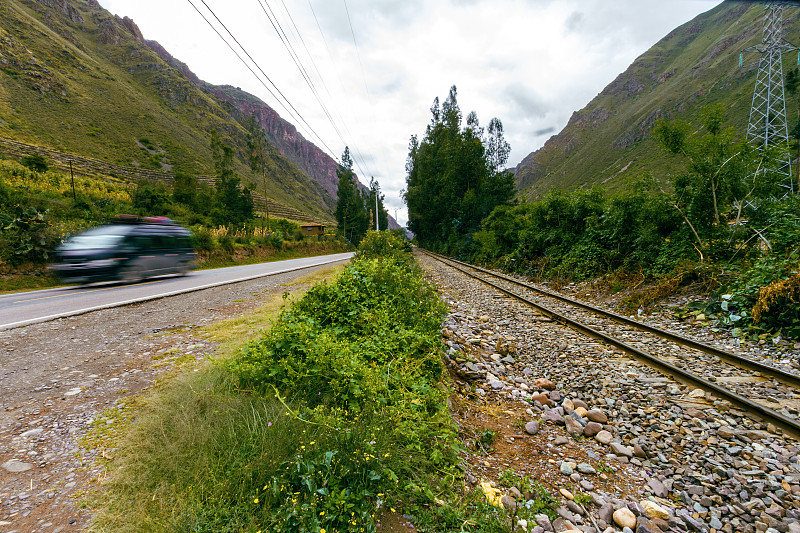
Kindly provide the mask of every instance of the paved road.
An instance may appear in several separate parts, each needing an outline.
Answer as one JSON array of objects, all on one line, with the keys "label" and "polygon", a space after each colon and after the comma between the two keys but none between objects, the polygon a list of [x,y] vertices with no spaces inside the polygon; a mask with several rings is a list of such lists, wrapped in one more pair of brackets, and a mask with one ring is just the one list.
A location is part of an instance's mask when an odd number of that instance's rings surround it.
[{"label": "paved road", "polygon": [[352,252],[330,255],[198,271],[184,277],[168,276],[153,278],[135,284],[107,283],[65,287],[29,292],[0,295],[0,330],[12,328],[105,308],[119,306],[246,280],[319,265],[347,260],[353,256]]}]

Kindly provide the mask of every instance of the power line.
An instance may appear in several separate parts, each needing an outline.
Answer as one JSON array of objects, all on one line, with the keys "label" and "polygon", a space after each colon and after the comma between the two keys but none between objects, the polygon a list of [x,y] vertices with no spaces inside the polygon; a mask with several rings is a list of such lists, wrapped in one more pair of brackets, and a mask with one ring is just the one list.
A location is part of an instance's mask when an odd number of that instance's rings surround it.
[{"label": "power line", "polygon": [[[317,27],[324,44],[330,60],[331,64],[335,63],[334,58],[316,14],[312,4],[311,0],[307,0],[308,5],[313,16]],[[348,127],[346,122],[340,113],[337,110],[337,115],[340,121],[341,121],[348,136],[353,137],[353,136]],[[336,72],[336,76],[340,89],[345,92],[343,83],[337,71]],[[358,152],[357,156],[363,160],[364,159],[356,145],[354,148]],[[352,26],[351,31],[352,33]]]},{"label": "power line", "polygon": [[[369,173],[363,169],[369,167],[358,146],[345,140],[345,136],[333,116],[328,106],[323,99],[304,64],[280,22],[275,12],[269,5],[269,0],[263,0],[272,16],[268,14],[261,0],[258,0],[265,14],[269,18],[273,28],[279,36],[294,62],[340,140],[345,145],[352,145],[355,164],[362,176],[366,177]],[[291,25],[295,29],[295,34],[305,50],[306,54],[310,60],[314,70],[330,98],[332,97],[325,83],[324,77],[319,70],[291,13],[286,5],[285,0],[280,0]],[[353,137],[342,115],[336,111],[338,119],[347,131],[349,137]],[[327,49],[327,44],[318,21],[309,0],[310,7]]]},{"label": "power line", "polygon": [[[248,51],[208,4],[205,0],[200,1],[217,22],[249,60],[250,64],[198,7],[192,0],[187,1],[234,54],[256,78],[259,82],[287,113],[301,122],[338,163],[338,158],[334,152],[305,118],[280,89]],[[257,0],[259,5],[286,49],[340,140],[346,145],[351,144],[357,156],[356,165],[364,178],[369,175],[361,165],[367,166],[363,155],[355,144],[346,142],[343,134],[323,100],[302,60],[292,44],[288,34],[283,28],[277,15],[270,5],[268,0]],[[324,78],[317,67],[285,2],[281,0],[284,8],[296,33],[313,65],[319,79],[327,91]],[[330,56],[331,52],[309,0],[309,5]],[[339,120],[350,133],[345,121],[339,113]],[[359,61],[366,90],[366,83],[359,53]],[[351,31],[356,47],[355,35],[350,22]],[[271,85],[272,89],[265,83],[261,76]],[[347,11],[348,21],[351,17]],[[260,75],[253,68],[257,69]]]},{"label": "power line", "polygon": [[280,90],[274,82],[269,77],[260,66],[252,57],[225,25],[211,8],[207,4],[205,0],[200,0],[203,4],[242,50],[256,67],[294,111],[300,119],[328,150],[328,151],[332,153],[332,151],[322,139],[289,100]]},{"label": "power line", "polygon": [[[324,77],[321,73],[312,54],[310,52],[295,21],[284,0],[280,0],[297,36],[302,44],[307,56],[310,60],[314,70],[324,89],[329,98],[333,99]],[[307,1],[310,8],[331,61],[333,64],[333,58],[321,27],[311,4],[310,0]],[[344,128],[348,136],[352,137],[346,122],[334,104],[334,112]],[[340,139],[344,142],[340,133]],[[334,123],[332,117],[330,122]],[[357,146],[353,147],[358,151]],[[362,163],[364,163],[363,156]]]},{"label": "power line", "polygon": [[305,42],[300,31],[295,22],[284,0],[281,0],[284,10],[287,14],[292,25],[305,51],[307,56],[310,60],[319,80],[320,80],[328,96],[331,96],[324,79],[319,70],[316,63]]},{"label": "power line", "polygon": [[[277,16],[267,1],[258,0],[259,5],[271,24],[302,76],[336,133],[344,144],[346,143],[342,134],[321,97],[312,80],[290,40],[279,21]],[[302,41],[299,31],[295,25],[298,35]],[[291,20],[291,15],[287,9],[287,13]]]},{"label": "power line", "polygon": [[366,94],[369,96],[369,91],[366,82],[366,78],[364,73],[364,69],[355,35],[353,27],[352,22],[346,0],[343,0],[343,2],[349,25],[355,49],[362,75],[362,79],[363,81]]},{"label": "power line", "polygon": [[205,0],[200,0],[201,2],[244,53],[258,70],[266,79],[294,112],[290,111],[264,82],[258,75],[216,28],[211,22],[198,8],[191,0],[187,0],[198,13],[239,59],[282,107],[291,115],[298,117],[310,131],[337,161],[339,160],[331,149],[317,133],[265,72],[227,27],[219,18],[214,11],[206,4]]},{"label": "power line", "polygon": [[[362,79],[370,110],[370,114],[372,114],[373,107],[370,93],[367,85],[365,71],[361,57],[355,34],[348,6],[346,0],[342,0],[344,5],[356,53],[362,76]],[[374,123],[374,117],[369,123]],[[359,156],[361,155],[359,151]]]}]

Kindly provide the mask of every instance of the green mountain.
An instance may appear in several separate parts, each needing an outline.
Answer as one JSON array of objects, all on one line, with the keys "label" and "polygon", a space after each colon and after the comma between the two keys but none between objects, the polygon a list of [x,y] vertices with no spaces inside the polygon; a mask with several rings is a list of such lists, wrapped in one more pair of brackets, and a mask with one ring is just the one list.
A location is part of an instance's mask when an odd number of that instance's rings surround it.
[{"label": "green mountain", "polygon": [[306,219],[330,222],[335,205],[335,161],[298,134],[296,130],[256,97],[238,91],[237,95],[251,104],[247,109],[235,106],[226,96],[232,89],[206,85],[153,41],[145,41],[134,21],[109,14],[94,0],[3,0],[0,4],[0,151],[6,140],[76,156],[77,173],[85,157],[134,170],[124,175],[160,176],[167,180],[176,169],[204,177],[214,173],[209,132],[214,128],[237,153],[236,170],[246,184],[263,195],[262,179],[254,177],[247,165],[245,121],[256,108],[269,138],[291,139],[291,146],[271,146],[267,192],[274,213],[277,207]]},{"label": "green mountain", "polygon": [[[659,118],[686,120],[697,126],[700,111],[704,106],[722,102],[728,111],[728,124],[745,136],[759,58],[757,53],[744,53],[743,67],[739,66],[740,51],[761,42],[765,3],[726,1],[674,30],[638,58],[586,106],[573,114],[565,128],[546,142],[542,148],[528,155],[515,169],[517,187],[530,199],[539,197],[554,187],[566,190],[597,185],[612,191],[626,188],[631,179],[648,172],[662,180],[681,166],[682,159],[665,154],[649,134]],[[800,45],[800,9],[785,9],[784,14],[785,39]],[[796,121],[798,105],[797,97],[787,97],[787,109],[790,122]],[[784,71],[797,65],[797,52],[784,53]]]}]

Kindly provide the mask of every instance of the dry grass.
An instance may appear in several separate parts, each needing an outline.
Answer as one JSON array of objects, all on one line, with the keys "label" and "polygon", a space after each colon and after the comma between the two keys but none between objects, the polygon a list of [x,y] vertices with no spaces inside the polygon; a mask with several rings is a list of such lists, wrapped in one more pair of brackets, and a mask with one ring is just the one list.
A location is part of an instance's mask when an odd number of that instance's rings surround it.
[{"label": "dry grass", "polygon": [[633,312],[639,308],[647,310],[654,305],[675,293],[681,288],[689,285],[696,284],[700,293],[706,294],[720,286],[719,272],[706,265],[698,264],[685,264],[677,267],[670,277],[660,279],[656,283],[641,290],[636,290],[641,281],[631,290],[631,294],[622,300],[621,307],[627,312]]},{"label": "dry grass", "polygon": [[662,281],[657,284],[640,291],[634,292],[622,302],[624,309],[628,312],[632,312],[639,308],[646,309],[674,293],[680,287],[685,277],[682,274]]},{"label": "dry grass", "polygon": [[759,290],[759,297],[752,311],[753,319],[754,323],[758,324],[761,320],[763,315],[769,312],[771,306],[777,303],[782,297],[794,303],[800,302],[800,272],[787,279],[775,282]]}]

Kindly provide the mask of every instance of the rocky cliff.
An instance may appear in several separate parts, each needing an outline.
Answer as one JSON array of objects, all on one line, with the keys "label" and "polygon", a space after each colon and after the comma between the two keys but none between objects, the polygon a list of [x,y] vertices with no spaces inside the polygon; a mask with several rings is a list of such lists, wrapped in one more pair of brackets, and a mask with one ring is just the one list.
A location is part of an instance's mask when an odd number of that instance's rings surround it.
[{"label": "rocky cliff", "polygon": [[338,180],[336,172],[338,163],[315,145],[307,140],[297,131],[296,127],[280,117],[278,113],[258,98],[238,88],[226,85],[218,86],[202,83],[203,90],[220,100],[231,104],[246,116],[255,116],[266,133],[269,140],[284,156],[312,178],[335,198],[338,184]]}]

